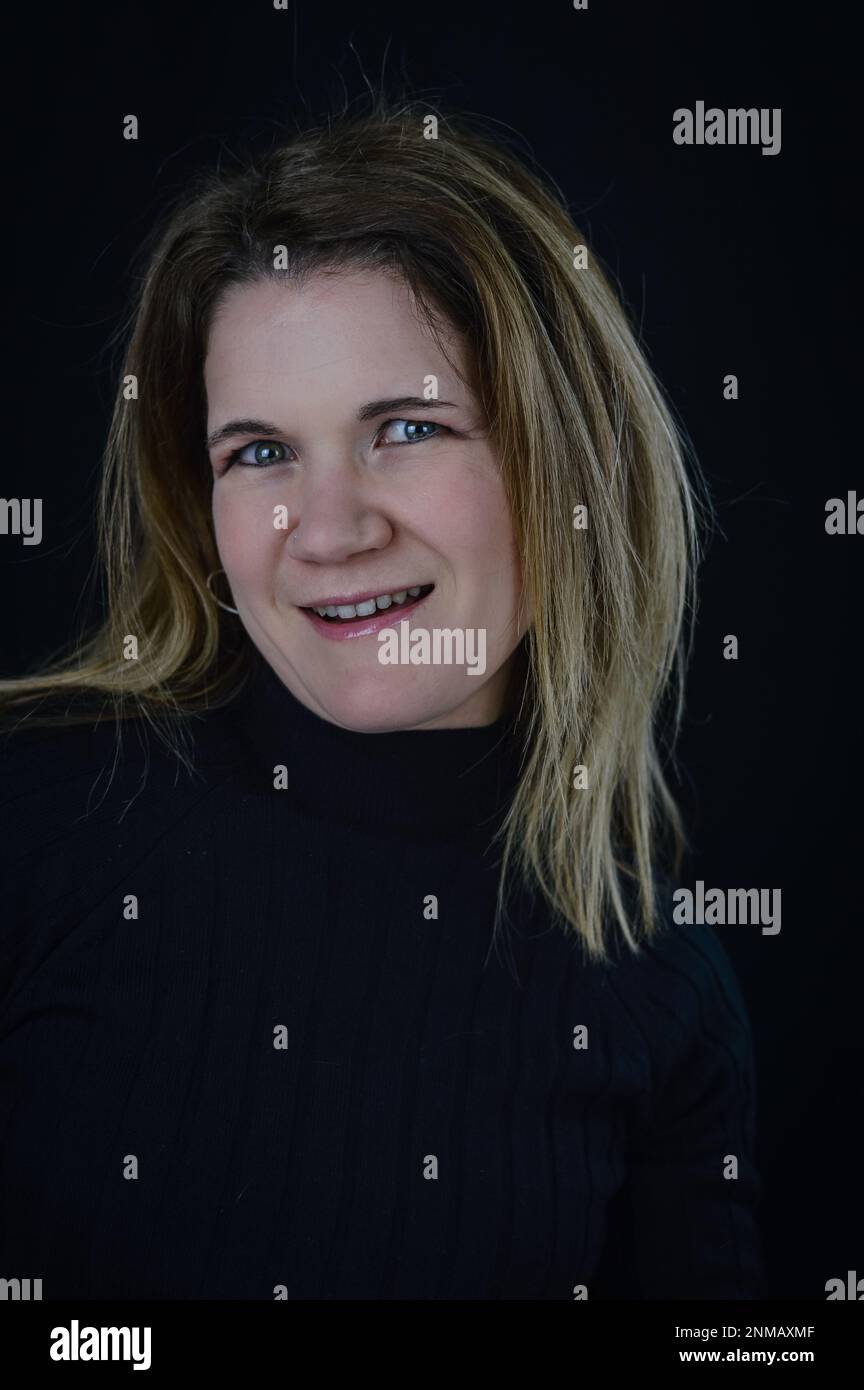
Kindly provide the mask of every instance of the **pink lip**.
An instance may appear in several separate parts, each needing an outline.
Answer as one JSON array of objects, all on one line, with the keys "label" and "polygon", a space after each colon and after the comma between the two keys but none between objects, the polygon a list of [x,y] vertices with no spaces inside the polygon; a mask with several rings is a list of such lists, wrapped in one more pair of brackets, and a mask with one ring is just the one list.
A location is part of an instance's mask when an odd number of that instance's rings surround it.
[{"label": "pink lip", "polygon": [[313,610],[302,608],[300,610],[318,632],[327,639],[337,641],[353,639],[376,633],[385,628],[397,626],[400,620],[418,608],[436,590],[432,589],[429,593],[419,596],[410,603],[388,608],[352,621],[336,623],[322,618]]}]

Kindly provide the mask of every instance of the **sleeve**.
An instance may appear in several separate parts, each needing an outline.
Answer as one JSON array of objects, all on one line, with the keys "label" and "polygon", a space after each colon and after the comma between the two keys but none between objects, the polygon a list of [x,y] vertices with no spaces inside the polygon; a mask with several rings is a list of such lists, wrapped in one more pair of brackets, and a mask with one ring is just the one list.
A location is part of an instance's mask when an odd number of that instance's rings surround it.
[{"label": "sleeve", "polygon": [[763,1298],[763,1254],[757,1215],[762,1189],[755,1163],[756,1080],[753,1038],[740,989],[728,956],[710,927],[692,927],[675,934],[674,945],[661,951],[668,991],[663,996],[658,1028],[676,1041],[664,1051],[652,1103],[633,1131],[629,1170],[634,1275],[643,1299],[738,1300]]}]

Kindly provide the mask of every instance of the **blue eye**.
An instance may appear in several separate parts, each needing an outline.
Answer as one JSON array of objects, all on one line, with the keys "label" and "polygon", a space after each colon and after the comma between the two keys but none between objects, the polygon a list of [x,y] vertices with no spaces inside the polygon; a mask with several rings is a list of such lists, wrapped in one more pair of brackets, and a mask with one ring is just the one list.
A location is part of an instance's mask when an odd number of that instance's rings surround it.
[{"label": "blue eye", "polygon": [[[225,467],[226,473],[235,463],[247,468],[264,469],[288,461],[289,446],[275,440],[258,440],[234,450],[228,457]],[[412,444],[434,437],[442,432],[453,433],[449,428],[432,421],[414,421],[402,419],[393,419],[385,422],[378,437],[379,441],[389,428],[396,426],[405,427],[406,437],[389,441],[386,446]],[[251,450],[252,457],[243,457]]]},{"label": "blue eye", "polygon": [[[226,470],[237,462],[242,466],[257,468],[264,468],[286,461],[285,456],[287,446],[278,441],[268,440],[259,440],[234,451],[227,460]],[[254,450],[253,459],[244,459],[243,455],[249,450]],[[273,451],[281,451],[281,456],[273,457]]]},{"label": "blue eye", "polygon": [[443,427],[433,421],[414,421],[402,419],[395,419],[386,421],[382,429],[382,435],[390,426],[405,426],[408,431],[423,430],[431,433],[414,434],[400,440],[390,441],[397,444],[414,443],[433,437],[440,432]]}]

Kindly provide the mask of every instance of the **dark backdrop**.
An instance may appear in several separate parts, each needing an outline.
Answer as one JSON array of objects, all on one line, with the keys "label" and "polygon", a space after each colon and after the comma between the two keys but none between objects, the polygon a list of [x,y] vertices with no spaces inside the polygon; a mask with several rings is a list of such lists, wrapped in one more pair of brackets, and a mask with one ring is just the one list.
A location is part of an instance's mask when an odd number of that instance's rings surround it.
[{"label": "dark backdrop", "polygon": [[[759,1159],[766,1187],[763,1216],[773,1296],[824,1299],[825,1280],[864,1266],[860,1201],[861,973],[860,709],[857,682],[864,536],[826,536],[825,501],[864,486],[858,437],[860,389],[853,360],[853,277],[861,254],[850,204],[857,183],[856,50],[838,7],[732,0],[722,4],[595,0],[581,13],[567,0],[492,4],[485,0],[351,4],[291,0],[283,13],[266,0],[181,5],[116,3],[87,8],[43,4],[5,29],[12,103],[4,130],[6,222],[17,238],[6,258],[9,353],[0,496],[43,497],[43,541],[37,548],[3,535],[3,674],[30,668],[67,638],[92,561],[94,489],[116,381],[105,346],[127,307],[129,259],[166,199],[201,162],[211,164],[360,94],[369,81],[483,115],[515,132],[566,193],[577,221],[621,286],[654,365],[688,429],[713,493],[720,523],[702,571],[700,613],[680,755],[681,789],[694,850],[682,882],[783,889],[783,931],[770,938],[751,925],[719,928],[739,972],[756,1033],[761,1097]],[[718,107],[782,108],[782,149],[775,157],[750,146],[679,147],[672,142],[672,112],[701,100]],[[139,116],[139,141],[122,139],[122,117]],[[740,400],[723,400],[725,374],[739,376]],[[723,660],[722,638],[738,635],[740,659]]]}]

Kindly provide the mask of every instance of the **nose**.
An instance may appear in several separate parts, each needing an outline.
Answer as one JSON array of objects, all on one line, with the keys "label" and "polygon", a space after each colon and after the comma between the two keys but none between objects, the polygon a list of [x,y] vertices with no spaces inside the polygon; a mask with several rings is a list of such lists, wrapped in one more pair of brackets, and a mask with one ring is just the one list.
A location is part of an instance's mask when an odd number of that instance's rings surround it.
[{"label": "nose", "polygon": [[382,500],[370,482],[349,461],[344,466],[316,469],[312,467],[301,482],[299,500],[295,499],[293,525],[287,532],[291,558],[319,564],[341,562],[360,552],[385,548],[392,538],[393,527],[382,506]]}]

